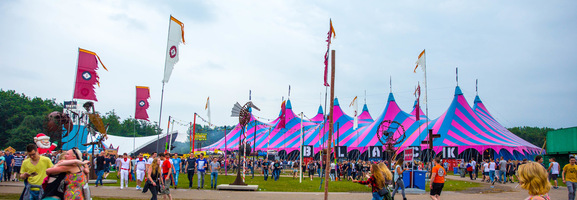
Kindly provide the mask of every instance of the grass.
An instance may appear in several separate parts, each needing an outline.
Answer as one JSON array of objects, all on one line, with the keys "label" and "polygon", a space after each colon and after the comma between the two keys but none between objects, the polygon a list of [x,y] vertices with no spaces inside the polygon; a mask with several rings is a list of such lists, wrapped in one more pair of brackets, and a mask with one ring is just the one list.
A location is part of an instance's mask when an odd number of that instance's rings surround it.
[{"label": "grass", "polygon": [[[18,199],[20,198],[20,194],[4,194],[0,193],[0,200],[8,199],[12,200],[14,199]],[[92,197],[93,200],[133,200],[135,199],[119,198],[106,198],[96,197]]]},{"label": "grass", "polygon": [[[321,180],[319,177],[315,176],[312,181],[307,177],[303,177],[302,183],[299,183],[298,175],[294,180],[291,175],[290,177],[281,175],[278,181],[274,181],[269,175],[268,181],[264,181],[264,177],[259,174],[255,174],[254,180],[248,174],[245,179],[245,183],[253,185],[259,185],[259,191],[291,192],[324,192],[324,181],[321,189]],[[349,181],[333,181],[329,183],[329,192],[370,192],[370,188],[364,185],[363,185]],[[447,179],[443,191],[457,191],[466,190],[467,188],[480,186],[480,184],[475,182],[452,180]],[[229,172],[227,177],[223,173],[218,175],[218,184],[228,184],[233,183],[237,175]],[[188,180],[186,174],[179,174],[179,188],[188,188]],[[105,186],[115,186],[119,187],[120,183],[115,173],[110,173],[108,179],[114,180],[115,178],[118,182],[114,184],[105,184]],[[205,177],[204,188],[205,190],[210,188],[210,175],[206,173]],[[197,187],[197,173],[193,179],[193,189]],[[129,187],[135,187],[136,183],[133,181],[129,182]]]}]

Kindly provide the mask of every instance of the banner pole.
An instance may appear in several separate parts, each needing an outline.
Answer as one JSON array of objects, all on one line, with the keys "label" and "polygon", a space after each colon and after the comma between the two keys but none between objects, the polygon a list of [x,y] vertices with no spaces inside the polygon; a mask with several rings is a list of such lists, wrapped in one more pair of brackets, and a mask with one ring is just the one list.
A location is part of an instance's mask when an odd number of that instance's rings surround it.
[{"label": "banner pole", "polygon": [[326,160],[327,161],[325,167],[325,189],[324,200],[328,200],[328,181],[327,179],[329,175],[330,167],[330,157],[332,142],[333,120],[334,95],[335,81],[335,50],[332,50],[332,54],[331,59],[332,62],[331,67],[331,91],[330,95],[331,99],[330,104],[329,127],[329,131],[327,151]]}]

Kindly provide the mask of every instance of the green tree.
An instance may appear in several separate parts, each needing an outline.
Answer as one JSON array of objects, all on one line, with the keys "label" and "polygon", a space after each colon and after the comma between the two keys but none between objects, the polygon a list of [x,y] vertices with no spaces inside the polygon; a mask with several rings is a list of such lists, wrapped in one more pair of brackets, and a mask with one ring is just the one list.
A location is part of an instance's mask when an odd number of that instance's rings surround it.
[{"label": "green tree", "polygon": [[551,131],[556,129],[545,127],[532,127],[524,126],[522,127],[517,127],[509,128],[507,129],[516,135],[530,143],[536,145],[534,146],[542,147],[544,144],[547,132]]}]

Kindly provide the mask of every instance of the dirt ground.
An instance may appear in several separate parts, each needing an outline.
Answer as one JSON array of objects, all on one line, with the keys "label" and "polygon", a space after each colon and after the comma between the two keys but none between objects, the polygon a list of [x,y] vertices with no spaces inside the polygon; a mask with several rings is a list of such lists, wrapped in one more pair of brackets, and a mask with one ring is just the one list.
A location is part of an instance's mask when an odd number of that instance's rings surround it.
[{"label": "dirt ground", "polygon": [[[195,190],[183,189],[171,190],[173,198],[180,199],[248,199],[246,200],[259,199],[290,200],[300,199],[305,200],[317,200],[324,199],[324,193],[286,192],[247,192]],[[516,200],[525,199],[528,195],[526,191],[519,188],[515,188],[516,184],[500,184],[496,183],[493,189],[489,183],[481,183],[482,187],[472,188],[465,191],[454,192],[450,191],[443,192],[441,198],[444,200],[460,200],[493,199]],[[91,187],[93,196],[104,197],[113,197],[143,199],[149,199],[151,195],[148,193],[144,194],[134,188],[121,190],[117,187],[108,187]],[[372,199],[371,195],[368,193],[329,193],[329,199],[341,200],[350,199]],[[0,182],[0,193],[21,193],[23,186],[22,182],[15,183],[13,182]],[[552,199],[567,199],[567,188],[561,187],[558,189],[552,189],[549,194]],[[407,194],[407,199],[431,199],[427,194]],[[467,178],[462,178],[455,176],[450,176],[446,178],[457,180],[470,180]],[[401,195],[397,194],[395,199],[402,199]]]}]

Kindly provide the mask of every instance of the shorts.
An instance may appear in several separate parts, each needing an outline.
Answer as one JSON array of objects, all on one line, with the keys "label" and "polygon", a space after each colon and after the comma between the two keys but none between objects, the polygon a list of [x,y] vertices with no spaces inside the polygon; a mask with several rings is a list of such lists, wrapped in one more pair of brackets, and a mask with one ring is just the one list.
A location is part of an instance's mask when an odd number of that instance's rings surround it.
[{"label": "shorts", "polygon": [[557,180],[558,176],[558,174],[551,174],[551,177],[550,175],[551,180]]},{"label": "shorts", "polygon": [[309,176],[312,176],[316,173],[314,171],[310,170],[309,171]]},{"label": "shorts", "polygon": [[170,179],[168,180],[164,180],[164,183],[160,190],[160,194],[165,195],[171,194],[170,193],[170,186],[171,182]]},{"label": "shorts", "polygon": [[111,172],[110,171],[110,167],[109,166],[105,166],[104,168],[104,172],[107,173]]},{"label": "shorts", "polygon": [[140,181],[141,181],[145,178],[144,177],[145,172],[143,171],[137,170],[136,173],[136,179]]},{"label": "shorts", "polygon": [[13,168],[13,172],[15,172],[20,173],[21,167],[22,166],[14,166]]},{"label": "shorts", "polygon": [[432,190],[431,188],[430,195],[432,196],[439,195],[440,197],[443,187],[444,187],[444,183],[433,183],[432,186]]},{"label": "shorts", "polygon": [[485,176],[489,176],[489,172],[484,172],[483,175]]}]

